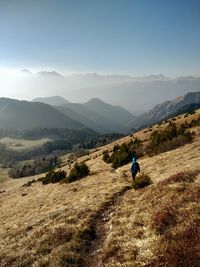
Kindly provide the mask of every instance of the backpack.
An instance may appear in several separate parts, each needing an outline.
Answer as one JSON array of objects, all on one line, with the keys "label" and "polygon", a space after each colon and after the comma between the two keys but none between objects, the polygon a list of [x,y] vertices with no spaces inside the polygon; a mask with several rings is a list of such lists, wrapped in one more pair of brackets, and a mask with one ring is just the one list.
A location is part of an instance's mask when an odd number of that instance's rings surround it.
[{"label": "backpack", "polygon": [[131,171],[134,175],[136,175],[138,171],[140,171],[139,163],[138,162],[134,162],[133,164],[132,162]]}]

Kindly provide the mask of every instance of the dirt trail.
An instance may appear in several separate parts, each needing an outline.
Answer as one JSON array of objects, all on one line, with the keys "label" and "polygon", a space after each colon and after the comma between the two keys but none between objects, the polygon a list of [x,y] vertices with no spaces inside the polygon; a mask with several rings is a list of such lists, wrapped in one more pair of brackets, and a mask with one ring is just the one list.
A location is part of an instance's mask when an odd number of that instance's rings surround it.
[{"label": "dirt trail", "polygon": [[114,194],[108,203],[107,202],[92,220],[91,223],[95,233],[95,239],[91,241],[88,245],[84,250],[84,254],[83,257],[84,263],[80,266],[85,267],[100,267],[102,266],[101,257],[101,252],[104,241],[106,238],[107,232],[109,232],[109,226],[108,222],[111,220],[113,212],[115,211],[125,193],[131,189],[131,187],[130,186],[126,186],[122,188],[122,190]]}]

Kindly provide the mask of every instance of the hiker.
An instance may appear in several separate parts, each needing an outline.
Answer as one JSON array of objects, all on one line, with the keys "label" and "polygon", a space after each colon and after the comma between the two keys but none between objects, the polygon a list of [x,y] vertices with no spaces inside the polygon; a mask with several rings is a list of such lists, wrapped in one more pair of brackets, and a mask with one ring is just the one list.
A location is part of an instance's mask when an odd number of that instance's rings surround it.
[{"label": "hiker", "polygon": [[136,176],[138,171],[140,172],[140,166],[138,162],[137,163],[137,158],[135,155],[132,160],[132,163],[130,171],[131,171],[133,180],[134,180]]}]

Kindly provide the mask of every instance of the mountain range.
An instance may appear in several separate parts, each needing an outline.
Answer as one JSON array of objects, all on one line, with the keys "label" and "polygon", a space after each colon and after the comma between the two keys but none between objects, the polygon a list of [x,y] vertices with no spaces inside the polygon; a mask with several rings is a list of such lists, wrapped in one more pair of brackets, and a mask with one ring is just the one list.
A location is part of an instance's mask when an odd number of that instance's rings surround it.
[{"label": "mountain range", "polygon": [[124,108],[120,106],[114,106],[104,102],[100,99],[94,98],[83,104],[77,103],[71,103],[66,100],[65,104],[59,106],[59,102],[63,101],[63,98],[53,97],[49,98],[37,98],[32,101],[38,101],[50,104],[55,102],[54,108],[62,113],[66,116],[70,118],[79,122],[89,128],[101,133],[110,132],[125,132],[128,130],[125,125],[132,120],[133,120],[134,116]]},{"label": "mountain range", "polygon": [[183,96],[178,97],[170,101],[166,101],[162,103],[157,105],[152,109],[140,115],[135,117],[132,122],[131,122],[126,126],[130,129],[134,129],[133,128],[137,129],[145,126],[146,125],[150,125],[158,122],[172,115],[178,114],[185,113],[198,108],[200,103],[200,92],[192,92],[188,93]]},{"label": "mountain range", "polygon": [[180,113],[187,112],[199,107],[200,103],[200,92],[191,92],[170,101],[166,101],[157,105],[152,109],[144,113],[137,116],[134,116],[124,108],[120,106],[116,106],[106,103],[100,99],[94,98],[85,103],[72,103],[60,96],[56,96],[44,98],[42,97],[36,98],[32,101],[22,101],[6,98],[0,98],[0,129],[12,129],[51,128],[71,128],[75,129],[80,128],[89,128],[99,133],[107,133],[112,132],[127,133],[133,129],[138,129],[158,122],[172,115]]},{"label": "mountain range", "polygon": [[41,128],[80,128],[85,126],[82,124],[66,116],[58,111],[50,105],[44,103],[34,102],[22,101],[6,98],[0,98],[0,129],[18,129]]},{"label": "mountain range", "polygon": [[41,96],[45,97],[53,95],[59,95],[64,97],[71,102],[85,103],[92,98],[99,98],[108,103],[115,105],[121,105],[130,112],[135,115],[141,114],[151,109],[159,103],[161,103],[185,94],[191,91],[199,91],[200,85],[200,77],[194,77],[190,76],[173,78],[168,77],[162,74],[137,77],[134,77],[130,75],[121,75],[117,74],[111,75],[106,75],[95,73],[77,74],[63,75],[55,71],[41,71],[37,73],[33,73],[28,70],[22,70],[20,73],[16,74],[16,77],[12,76],[12,80],[0,75],[0,87],[4,89],[1,93],[1,96],[18,98],[23,99],[31,99],[37,96]]}]

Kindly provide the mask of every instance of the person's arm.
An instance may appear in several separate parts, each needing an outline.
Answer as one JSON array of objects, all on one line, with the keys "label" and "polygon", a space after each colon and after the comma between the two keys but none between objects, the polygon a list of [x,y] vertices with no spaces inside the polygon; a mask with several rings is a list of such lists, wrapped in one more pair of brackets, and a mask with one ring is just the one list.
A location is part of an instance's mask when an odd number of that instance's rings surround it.
[{"label": "person's arm", "polygon": [[140,174],[140,166],[138,162],[138,168]]},{"label": "person's arm", "polygon": [[130,171],[133,173],[135,168],[134,165],[134,163],[132,163]]}]

